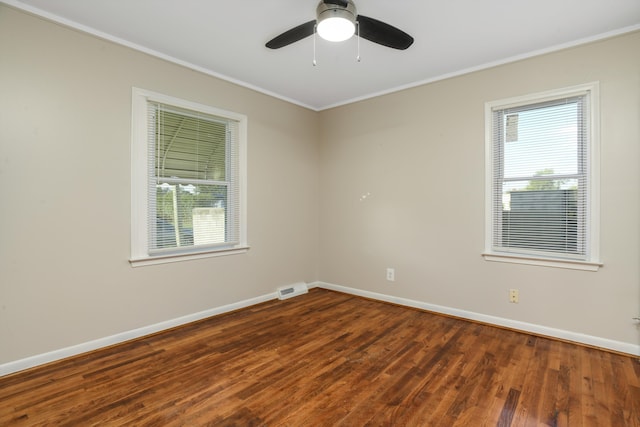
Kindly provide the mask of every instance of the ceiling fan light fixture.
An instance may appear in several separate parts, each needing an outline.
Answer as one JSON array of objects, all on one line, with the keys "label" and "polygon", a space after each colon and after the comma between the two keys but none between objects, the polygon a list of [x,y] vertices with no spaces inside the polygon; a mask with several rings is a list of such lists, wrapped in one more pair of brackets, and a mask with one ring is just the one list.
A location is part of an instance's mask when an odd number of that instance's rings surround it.
[{"label": "ceiling fan light fixture", "polygon": [[345,17],[335,16],[331,16],[319,21],[317,28],[318,35],[327,41],[338,42],[344,41],[352,37],[355,32],[355,23]]},{"label": "ceiling fan light fixture", "polygon": [[328,41],[337,42],[345,41],[354,35],[356,27],[356,13],[355,6],[352,1],[348,2],[346,7],[342,7],[332,4],[327,4],[321,1],[317,10],[317,32],[319,36]]}]

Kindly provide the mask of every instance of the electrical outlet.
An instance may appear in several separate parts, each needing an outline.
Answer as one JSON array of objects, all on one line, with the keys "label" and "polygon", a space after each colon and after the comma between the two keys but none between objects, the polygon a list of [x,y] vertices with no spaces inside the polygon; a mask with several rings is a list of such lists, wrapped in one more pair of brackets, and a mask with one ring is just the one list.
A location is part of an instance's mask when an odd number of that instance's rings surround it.
[{"label": "electrical outlet", "polygon": [[395,269],[393,268],[387,268],[386,271],[386,280],[389,281],[395,281]]},{"label": "electrical outlet", "polygon": [[510,289],[509,292],[509,302],[512,303],[518,303],[519,301],[519,290],[517,289]]}]

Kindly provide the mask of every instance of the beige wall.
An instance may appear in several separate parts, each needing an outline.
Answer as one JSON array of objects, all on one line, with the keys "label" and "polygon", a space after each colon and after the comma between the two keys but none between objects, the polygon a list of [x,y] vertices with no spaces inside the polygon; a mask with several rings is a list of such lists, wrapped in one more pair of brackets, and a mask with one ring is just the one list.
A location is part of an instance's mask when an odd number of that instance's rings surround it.
[{"label": "beige wall", "polygon": [[[431,84],[320,113],[316,113],[5,7],[0,5],[0,229],[0,364],[5,363],[274,292],[278,285],[315,280],[636,344],[640,334],[630,319],[640,312],[638,151],[640,106],[640,34],[636,33]],[[601,82],[602,166],[601,253],[605,266],[597,273],[485,262],[482,258],[484,217],[484,102],[492,100],[594,81]],[[248,115],[249,121],[248,229],[251,248],[248,254],[138,268],[129,266],[130,224],[130,109],[132,85]],[[520,288],[520,304],[507,303],[507,288]],[[390,284],[384,280],[385,267],[396,267],[396,282]]]},{"label": "beige wall", "polygon": [[[318,189],[317,113],[87,35],[0,5],[0,239],[0,364],[20,359],[274,292],[277,286],[317,279]],[[132,268],[127,261],[130,255],[130,133],[132,85],[248,115],[248,227],[250,250],[247,254],[153,266]]]},{"label": "beige wall", "polygon": [[[640,33],[633,34],[529,59],[326,111],[321,113],[321,229],[320,270],[322,280],[326,282],[462,310],[639,345],[640,331],[631,318],[640,313],[639,240],[639,203]],[[600,81],[601,107],[601,256],[604,266],[598,273],[553,268],[488,262],[481,257],[484,245],[484,102],[585,83]],[[507,297],[509,288],[520,289],[520,304],[510,304]],[[396,282],[385,281],[385,267],[396,268]]]}]

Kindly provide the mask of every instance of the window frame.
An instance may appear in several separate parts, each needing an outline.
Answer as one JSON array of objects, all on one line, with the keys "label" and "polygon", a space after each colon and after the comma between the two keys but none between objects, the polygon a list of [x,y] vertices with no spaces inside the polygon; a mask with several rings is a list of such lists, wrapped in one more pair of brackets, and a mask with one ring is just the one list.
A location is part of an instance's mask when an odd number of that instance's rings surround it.
[{"label": "window frame", "polygon": [[[599,104],[599,82],[590,83],[537,93],[491,101],[485,104],[485,248],[482,254],[485,260],[491,261],[573,269],[591,271],[596,271],[603,265],[599,260],[599,219],[600,201],[599,168],[600,157]],[[503,252],[494,249],[494,231],[495,223],[494,218],[496,197],[502,197],[502,194],[497,195],[493,184],[495,168],[494,159],[494,122],[493,117],[494,111],[504,109],[553,101],[559,99],[583,95],[588,97],[590,106],[587,118],[589,122],[587,129],[589,135],[586,149],[587,153],[586,220],[583,224],[586,228],[586,255],[584,260],[549,256],[535,255],[510,251]]]},{"label": "window frame", "polygon": [[[139,88],[133,87],[132,92],[131,153],[131,255],[129,262],[133,267],[166,263],[244,253],[249,249],[247,241],[246,189],[247,127],[247,116],[210,106]],[[155,102],[236,121],[238,126],[238,204],[239,240],[237,244],[220,247],[191,247],[177,248],[169,253],[149,253],[149,219],[148,214],[150,207],[148,203],[150,158],[155,154],[149,152],[149,129],[147,117],[148,102]]]}]

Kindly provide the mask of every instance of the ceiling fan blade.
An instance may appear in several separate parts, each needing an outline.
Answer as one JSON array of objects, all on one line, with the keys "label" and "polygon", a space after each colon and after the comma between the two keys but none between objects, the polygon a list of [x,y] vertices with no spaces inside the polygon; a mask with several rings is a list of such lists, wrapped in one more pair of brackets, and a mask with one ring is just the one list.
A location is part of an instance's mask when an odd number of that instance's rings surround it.
[{"label": "ceiling fan blade", "polygon": [[317,21],[313,20],[297,26],[277,36],[271,40],[266,43],[265,47],[272,49],[277,49],[288,45],[303,39],[313,34],[316,22]]},{"label": "ceiling fan blade", "polygon": [[395,49],[404,50],[411,46],[414,40],[410,35],[399,29],[383,22],[378,20],[361,15],[358,15],[357,21],[358,21],[360,37],[381,45]]}]

